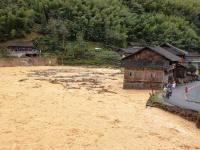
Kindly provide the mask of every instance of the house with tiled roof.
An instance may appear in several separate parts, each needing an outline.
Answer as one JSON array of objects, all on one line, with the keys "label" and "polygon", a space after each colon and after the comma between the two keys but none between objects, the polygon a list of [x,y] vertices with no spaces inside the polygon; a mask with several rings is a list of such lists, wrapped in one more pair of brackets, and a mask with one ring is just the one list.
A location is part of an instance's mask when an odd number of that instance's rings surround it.
[{"label": "house with tiled roof", "polygon": [[165,83],[172,82],[173,80],[173,69],[174,71],[176,65],[180,60],[181,58],[166,50],[161,47],[142,47],[144,48],[136,49],[132,50],[130,55],[126,56],[127,57],[122,58],[122,65],[124,68],[124,82],[123,87],[126,89],[147,89],[151,88],[158,89],[162,88]]}]

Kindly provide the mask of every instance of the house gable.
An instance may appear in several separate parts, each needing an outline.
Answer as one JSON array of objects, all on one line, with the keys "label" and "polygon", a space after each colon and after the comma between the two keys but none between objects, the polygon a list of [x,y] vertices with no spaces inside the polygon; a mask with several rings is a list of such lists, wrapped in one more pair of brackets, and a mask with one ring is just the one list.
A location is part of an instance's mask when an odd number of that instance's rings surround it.
[{"label": "house gable", "polygon": [[156,52],[149,48],[144,48],[136,53],[127,57],[123,59],[122,64],[124,67],[129,68],[158,68],[156,69],[161,68],[161,69],[169,67],[170,61],[166,58],[160,54]]}]

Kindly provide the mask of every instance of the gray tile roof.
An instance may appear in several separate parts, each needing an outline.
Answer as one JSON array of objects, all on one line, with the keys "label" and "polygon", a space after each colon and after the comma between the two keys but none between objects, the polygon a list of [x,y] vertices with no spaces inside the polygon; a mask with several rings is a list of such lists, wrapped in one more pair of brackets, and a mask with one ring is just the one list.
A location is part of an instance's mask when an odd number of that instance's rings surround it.
[{"label": "gray tile roof", "polygon": [[200,55],[188,55],[185,57],[185,61],[188,62],[200,62]]},{"label": "gray tile roof", "polygon": [[175,55],[179,55],[179,56],[183,55],[187,55],[188,53],[188,52],[178,48],[168,43],[164,43],[166,44],[161,44],[163,45],[159,46],[165,49],[171,53],[173,53]]},{"label": "gray tile roof", "polygon": [[145,47],[138,49],[133,49],[131,50],[131,54],[128,56],[122,59],[123,60],[133,55],[134,55],[140,51],[145,50],[143,49],[147,48],[159,54],[167,59],[171,61],[178,62],[180,59],[181,58],[177,56],[172,53],[171,53],[168,51],[158,46],[156,47]]},{"label": "gray tile roof", "polygon": [[125,53],[130,54],[134,53],[140,49],[144,47],[132,47],[128,48],[124,49],[126,48],[122,49],[124,48],[119,49]]},{"label": "gray tile roof", "polygon": [[8,47],[33,47],[33,43],[30,41],[16,41],[14,42],[10,42],[8,45]]}]

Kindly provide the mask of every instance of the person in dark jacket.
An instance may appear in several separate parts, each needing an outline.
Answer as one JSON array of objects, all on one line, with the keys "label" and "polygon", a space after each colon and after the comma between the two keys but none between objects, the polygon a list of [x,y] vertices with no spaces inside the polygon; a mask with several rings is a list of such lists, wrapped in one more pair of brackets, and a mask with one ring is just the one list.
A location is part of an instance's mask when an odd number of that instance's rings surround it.
[{"label": "person in dark jacket", "polygon": [[169,100],[170,96],[172,96],[172,84],[170,82],[167,86],[167,89],[166,96]]}]

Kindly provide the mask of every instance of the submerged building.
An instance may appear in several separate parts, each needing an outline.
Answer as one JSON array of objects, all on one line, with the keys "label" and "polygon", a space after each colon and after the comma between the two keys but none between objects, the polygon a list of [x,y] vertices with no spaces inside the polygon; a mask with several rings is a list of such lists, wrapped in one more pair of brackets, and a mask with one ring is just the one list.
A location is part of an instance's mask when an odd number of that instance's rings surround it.
[{"label": "submerged building", "polygon": [[131,88],[138,89],[147,89],[152,88],[157,89],[162,88],[163,84],[167,83],[171,80],[172,82],[173,78],[173,72],[177,63],[180,61],[180,57],[179,57],[160,47],[143,47],[145,48],[135,49],[135,50],[131,52],[131,54],[123,58],[122,59],[122,64],[124,68],[124,82],[123,87],[126,89],[133,89]]}]

